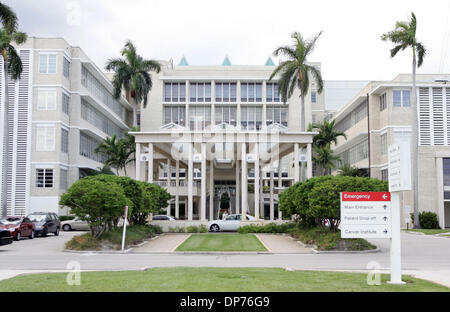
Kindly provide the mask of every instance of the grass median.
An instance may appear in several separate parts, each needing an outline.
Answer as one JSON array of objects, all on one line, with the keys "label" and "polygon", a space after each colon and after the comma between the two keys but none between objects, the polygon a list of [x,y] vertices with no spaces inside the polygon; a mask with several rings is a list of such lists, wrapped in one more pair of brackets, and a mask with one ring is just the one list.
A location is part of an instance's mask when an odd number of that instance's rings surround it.
[{"label": "grass median", "polygon": [[203,292],[207,291],[228,292],[349,292],[436,292],[450,291],[447,287],[411,277],[404,276],[405,285],[388,285],[389,275],[381,275],[381,285],[370,286],[366,283],[367,274],[355,273],[304,271],[288,271],[278,268],[179,268],[154,268],[144,271],[96,272],[81,272],[80,286],[69,286],[66,281],[67,273],[37,274],[25,275],[6,280],[0,282],[0,292],[24,292],[28,291],[53,292],[133,292],[148,291]]},{"label": "grass median", "polygon": [[446,233],[450,233],[450,229],[410,229],[406,231],[420,233],[422,233],[426,235],[433,235]]},{"label": "grass median", "polygon": [[176,249],[176,251],[209,252],[263,252],[267,250],[255,235],[251,234],[193,234]]}]

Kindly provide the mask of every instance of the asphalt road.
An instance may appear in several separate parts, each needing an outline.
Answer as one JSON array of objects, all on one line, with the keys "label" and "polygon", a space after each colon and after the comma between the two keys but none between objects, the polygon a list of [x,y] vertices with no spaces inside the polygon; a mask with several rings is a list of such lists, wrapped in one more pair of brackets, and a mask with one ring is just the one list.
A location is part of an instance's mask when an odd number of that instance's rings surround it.
[{"label": "asphalt road", "polygon": [[[381,252],[364,254],[262,254],[216,255],[198,254],[194,255],[186,254],[102,254],[89,252],[85,253],[75,253],[63,252],[64,243],[81,232],[61,232],[59,237],[50,235],[45,238],[38,237],[33,240],[25,239],[10,245],[0,247],[0,270],[65,270],[68,263],[72,261],[80,262],[81,270],[119,270],[140,269],[154,267],[188,266],[193,267],[279,267],[297,269],[359,270],[366,270],[369,262],[374,261],[379,262],[381,270],[389,269],[389,240],[371,240],[381,248]],[[404,233],[402,237],[402,262],[404,270],[441,271],[450,272],[450,238],[417,235]]]}]

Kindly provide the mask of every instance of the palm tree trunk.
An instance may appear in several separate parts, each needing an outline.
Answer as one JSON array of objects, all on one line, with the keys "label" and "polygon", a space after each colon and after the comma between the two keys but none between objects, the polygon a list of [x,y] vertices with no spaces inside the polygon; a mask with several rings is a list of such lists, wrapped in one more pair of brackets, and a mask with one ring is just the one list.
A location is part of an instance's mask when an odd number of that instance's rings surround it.
[{"label": "palm tree trunk", "polygon": [[414,203],[414,228],[419,228],[419,210],[418,203],[419,205],[418,196],[418,113],[417,106],[416,75],[416,70],[417,66],[416,61],[416,52],[413,47],[413,59],[412,82],[412,92],[411,97],[412,101],[412,109],[414,117],[413,122],[412,149],[413,161],[412,165],[413,169],[413,181]]},{"label": "palm tree trunk", "polygon": [[136,94],[134,98],[133,113],[133,127],[137,127],[137,98]]},{"label": "palm tree trunk", "polygon": [[301,131],[304,132],[306,128],[305,125],[306,121],[305,116],[305,96],[302,91],[301,98]]},{"label": "palm tree trunk", "polygon": [[3,68],[4,90],[4,99],[4,110],[3,148],[2,178],[1,213],[3,217],[7,215],[7,207],[8,199],[7,201],[8,187],[7,180],[8,176],[7,173],[9,162],[9,115],[8,86],[7,78],[8,72],[8,62],[5,54],[3,50],[3,62],[4,60]]}]

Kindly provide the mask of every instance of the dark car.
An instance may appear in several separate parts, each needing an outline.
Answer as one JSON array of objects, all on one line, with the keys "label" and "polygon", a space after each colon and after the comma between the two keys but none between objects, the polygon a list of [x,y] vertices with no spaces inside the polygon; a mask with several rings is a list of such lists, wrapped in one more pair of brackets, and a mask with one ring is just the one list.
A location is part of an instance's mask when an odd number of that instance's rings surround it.
[{"label": "dark car", "polygon": [[11,244],[13,241],[13,237],[11,235],[9,230],[4,230],[0,229],[0,246]]},{"label": "dark car", "polygon": [[35,227],[29,218],[18,216],[8,216],[0,220],[0,229],[9,231],[14,240],[19,241],[23,237],[28,237],[33,240],[35,233]]},{"label": "dark car", "polygon": [[35,235],[45,236],[49,233],[53,233],[53,234],[58,237],[61,226],[60,220],[58,216],[54,213],[48,212],[35,212],[27,216],[35,225]]}]

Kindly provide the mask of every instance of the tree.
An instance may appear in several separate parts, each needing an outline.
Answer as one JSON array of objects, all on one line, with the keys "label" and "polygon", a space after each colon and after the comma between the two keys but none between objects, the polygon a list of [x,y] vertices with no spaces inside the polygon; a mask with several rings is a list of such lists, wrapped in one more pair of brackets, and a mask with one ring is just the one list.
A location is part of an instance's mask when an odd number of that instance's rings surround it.
[{"label": "tree", "polygon": [[19,55],[13,44],[19,45],[25,42],[28,39],[26,33],[18,31],[18,19],[14,11],[7,5],[0,3],[0,22],[2,23],[2,27],[0,30],[0,53],[3,59],[4,87],[5,93],[4,100],[3,141],[3,150],[2,181],[2,189],[1,212],[4,217],[7,212],[7,195],[8,193],[7,172],[10,160],[9,146],[8,141],[10,135],[9,132],[9,89],[7,75],[4,73],[8,73],[9,79],[15,80],[19,79],[23,69],[22,63]]},{"label": "tree", "polygon": [[[105,138],[98,146],[95,150],[96,153],[104,155],[106,158],[105,165],[110,166],[117,169],[119,175],[119,170],[123,169],[126,177],[127,174],[126,167],[128,163],[135,160],[132,156],[135,152],[135,147],[134,136],[127,134],[123,138],[117,139],[116,135],[109,137]],[[135,128],[132,129],[135,130]]]},{"label": "tree", "polygon": [[329,121],[325,119],[320,123],[314,123],[309,125],[308,130],[310,132],[314,131],[318,131],[319,133],[313,137],[313,144],[318,147],[323,148],[332,143],[337,144],[338,138],[343,137],[347,139],[346,133],[335,129],[335,120]]},{"label": "tree", "polygon": [[171,195],[163,188],[158,185],[145,182],[141,181],[138,181],[142,186],[144,190],[144,200],[143,204],[140,208],[133,210],[133,213],[131,217],[131,222],[134,224],[139,224],[143,225],[146,224],[150,213],[156,213],[160,212],[163,208],[167,208],[169,206],[169,202]]},{"label": "tree", "polygon": [[412,146],[412,152],[414,161],[413,166],[414,201],[414,227],[419,227],[418,175],[418,121],[417,102],[416,79],[416,68],[422,66],[426,52],[426,47],[416,38],[417,24],[416,15],[411,11],[411,20],[408,22],[396,22],[394,30],[382,35],[381,39],[384,41],[390,41],[396,45],[389,51],[392,58],[396,56],[399,51],[403,51],[408,48],[412,48],[412,54],[413,58],[412,63],[412,83],[411,102],[414,119],[413,125]]},{"label": "tree", "polygon": [[61,197],[59,204],[71,208],[71,213],[88,222],[91,229],[91,235],[96,238],[100,237],[106,230],[111,229],[111,225],[115,223],[119,218],[123,216],[124,211],[124,207],[132,205],[131,201],[126,197],[122,188],[118,184],[87,178],[83,178],[74,183]]},{"label": "tree", "polygon": [[278,91],[281,96],[284,103],[291,97],[296,87],[300,90],[301,106],[301,131],[305,131],[306,124],[305,113],[305,97],[309,90],[310,78],[310,73],[316,82],[318,87],[317,91],[320,93],[323,91],[323,82],[320,70],[313,66],[307,63],[307,59],[314,49],[317,40],[323,32],[321,32],[316,36],[309,40],[305,40],[299,32],[295,32],[290,36],[294,41],[293,46],[282,46],[276,49],[273,54],[277,57],[282,55],[288,58],[279,64],[272,73],[269,79],[270,81],[278,74],[282,75],[278,81]]},{"label": "tree", "polygon": [[148,60],[137,54],[136,48],[131,41],[127,41],[121,52],[122,58],[115,58],[109,59],[106,65],[106,70],[113,70],[115,73],[112,81],[114,88],[114,94],[115,98],[119,98],[123,88],[126,92],[133,100],[133,127],[137,127],[137,105],[143,102],[143,107],[146,107],[148,98],[148,94],[152,87],[152,80],[149,72],[152,71],[159,73],[161,69],[161,65],[156,60]]},{"label": "tree", "polygon": [[356,167],[354,167],[348,164],[345,164],[339,169],[338,174],[340,176],[360,177],[367,177],[368,175],[368,171],[365,169],[360,169]]},{"label": "tree", "polygon": [[325,175],[329,174],[329,171],[336,166],[335,163],[341,159],[340,156],[334,155],[334,154],[329,144],[327,146],[322,148],[314,145],[313,146],[314,153],[313,160],[316,164],[316,165],[322,169],[321,175]]}]

